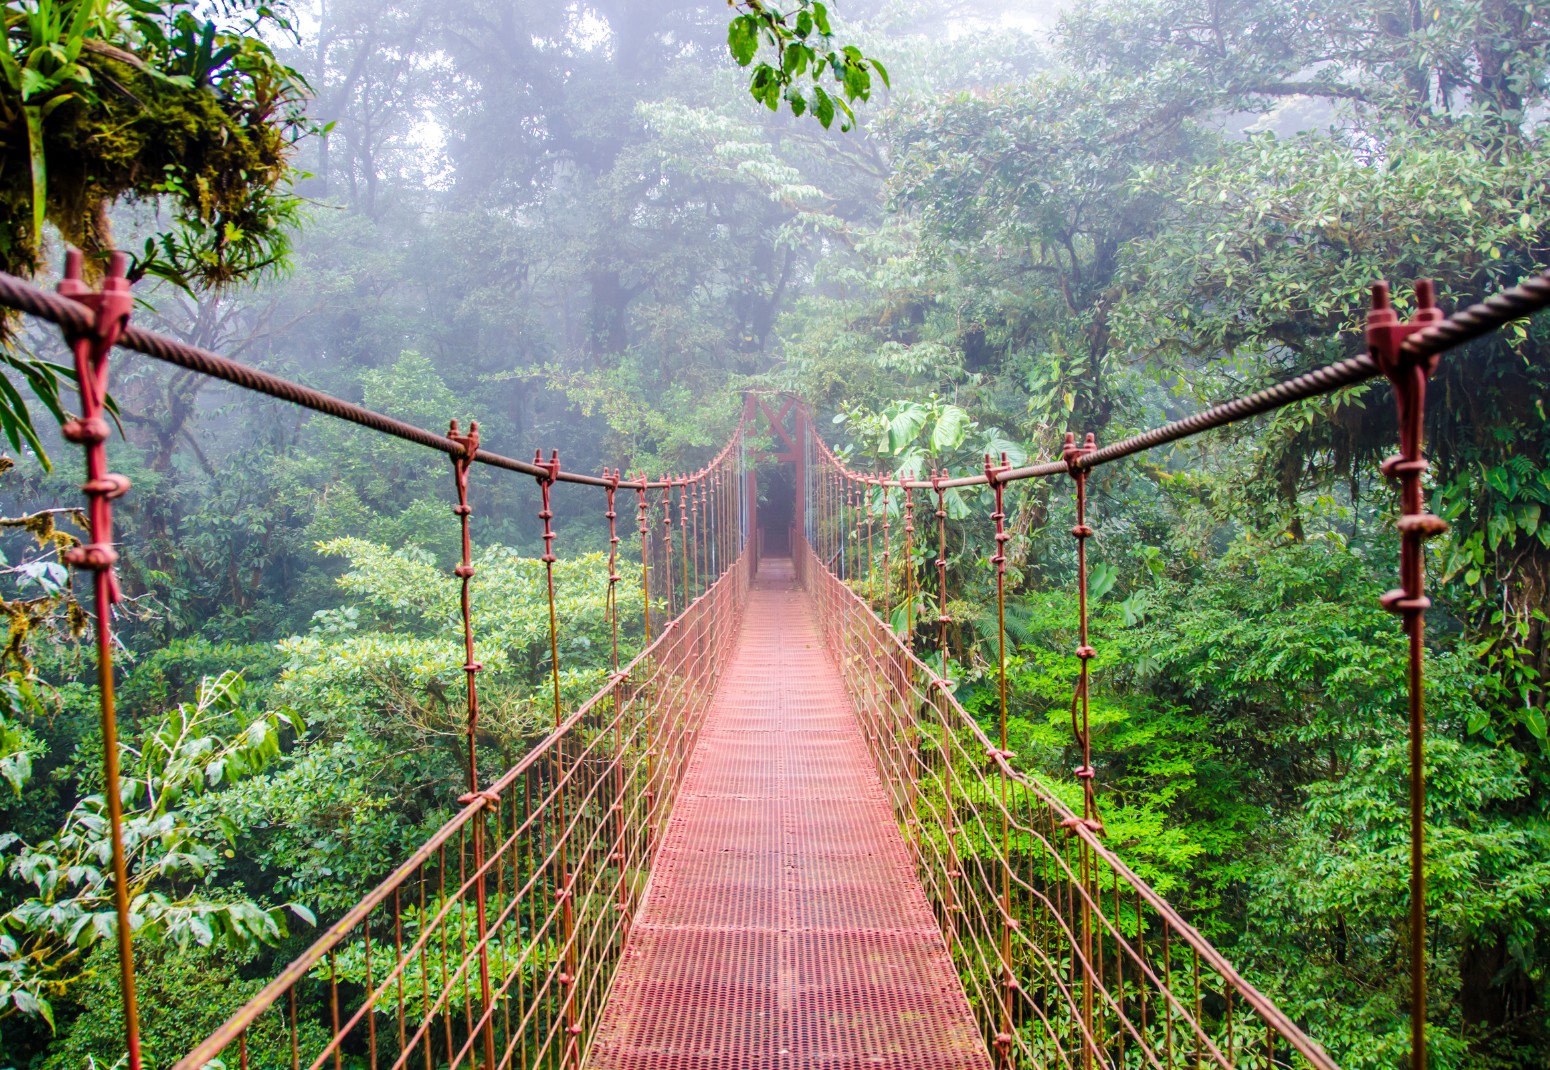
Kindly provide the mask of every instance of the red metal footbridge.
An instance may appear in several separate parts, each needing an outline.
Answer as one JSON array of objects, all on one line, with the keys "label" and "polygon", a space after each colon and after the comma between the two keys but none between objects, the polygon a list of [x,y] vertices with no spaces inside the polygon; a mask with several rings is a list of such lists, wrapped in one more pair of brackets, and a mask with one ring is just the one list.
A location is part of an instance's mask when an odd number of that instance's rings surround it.
[{"label": "red metal footbridge", "polygon": [[[438,434],[131,325],[129,288],[116,258],[100,291],[87,288],[73,254],[58,294],[0,275],[0,304],[61,326],[80,381],[81,412],[63,430],[86,454],[90,541],[70,553],[70,565],[93,576],[127,1067],[206,1068],[683,1068],[1311,1068],[1332,1070],[1335,1063],[1106,843],[1088,719],[1089,681],[1087,474],[1100,465],[1379,376],[1391,381],[1399,419],[1399,452],[1383,468],[1399,484],[1398,588],[1383,598],[1410,637],[1412,1069],[1425,1065],[1423,540],[1445,528],[1422,504],[1424,389],[1441,353],[1550,304],[1545,276],[1446,317],[1419,283],[1413,318],[1401,322],[1377,286],[1363,354],[1111,445],[1070,434],[1046,462],[1018,468],[989,456],[975,473],[856,472],[818,436],[809,409],[795,397],[750,392],[728,442],[698,473],[674,475],[566,472],[555,453],[525,461],[489,451],[474,426]],[[347,911],[225,1025],[187,1053],[141,1051],[121,820],[111,627],[117,590],[111,502],[131,488],[108,470],[107,374],[116,346],[424,446],[450,459],[449,501],[460,527],[469,783],[448,786],[459,812]],[[1007,749],[1005,489],[1022,479],[1061,479],[1074,497],[1079,628],[1070,716],[1081,805],[1071,808]],[[472,550],[478,530],[467,474],[478,463],[534,480],[547,580],[554,730],[513,767],[491,773],[479,764],[479,601]],[[607,534],[612,670],[604,686],[579,706],[562,703],[554,565],[561,553],[552,495],[592,493]],[[993,533],[999,657],[990,674],[1000,701],[988,729],[959,702],[948,651],[949,493],[971,489],[984,511],[961,521]],[[626,553],[641,563],[644,641],[635,653],[621,649],[617,592]],[[789,464],[796,490],[788,529],[760,522],[758,465]]]}]

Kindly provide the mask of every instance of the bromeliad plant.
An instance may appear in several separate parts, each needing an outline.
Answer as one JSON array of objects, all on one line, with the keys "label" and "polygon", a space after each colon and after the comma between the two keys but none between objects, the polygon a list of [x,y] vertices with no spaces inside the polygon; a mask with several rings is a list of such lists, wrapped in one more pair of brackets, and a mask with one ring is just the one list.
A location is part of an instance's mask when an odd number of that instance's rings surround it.
[{"label": "bromeliad plant", "polygon": [[130,275],[155,275],[184,288],[227,284],[274,266],[288,251],[286,231],[295,220],[297,203],[288,191],[290,145],[310,128],[299,110],[308,89],[301,75],[278,60],[263,35],[291,32],[282,6],[221,4],[217,20],[206,16],[208,6],[188,0],[14,0],[4,6],[5,46],[0,52],[0,155],[0,270],[27,275],[37,269],[45,222],[52,222],[66,240],[96,254],[111,246],[107,210],[124,198],[153,202],[169,210],[173,225],[145,241]]},{"label": "bromeliad plant", "polygon": [[[222,286],[262,274],[284,262],[300,203],[290,190],[289,153],[294,142],[312,128],[300,111],[308,89],[301,75],[278,60],[263,36],[291,32],[281,6],[218,5],[219,21],[205,16],[209,6],[189,0],[11,0],[2,7],[5,43],[0,48],[0,270],[28,277],[40,268],[47,223],[95,260],[113,246],[109,210],[124,199],[153,204],[164,214],[133,258],[130,279],[154,276],[186,291]],[[11,350],[7,327],[0,321],[0,430],[18,451],[25,445],[47,464],[22,387],[60,419],[59,386],[74,377],[70,370]]]}]

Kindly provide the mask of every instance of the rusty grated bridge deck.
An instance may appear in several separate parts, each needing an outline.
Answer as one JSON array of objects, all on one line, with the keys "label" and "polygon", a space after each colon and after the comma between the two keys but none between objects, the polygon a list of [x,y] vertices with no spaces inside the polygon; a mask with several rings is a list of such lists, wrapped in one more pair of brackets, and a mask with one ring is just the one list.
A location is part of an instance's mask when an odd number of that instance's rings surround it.
[{"label": "rusty grated bridge deck", "polygon": [[715,695],[587,1064],[593,1070],[715,1070],[825,1068],[988,1068],[989,1063],[960,983],[918,880],[836,667],[825,651],[805,594],[795,588],[790,561],[765,561],[749,602],[736,652]]}]

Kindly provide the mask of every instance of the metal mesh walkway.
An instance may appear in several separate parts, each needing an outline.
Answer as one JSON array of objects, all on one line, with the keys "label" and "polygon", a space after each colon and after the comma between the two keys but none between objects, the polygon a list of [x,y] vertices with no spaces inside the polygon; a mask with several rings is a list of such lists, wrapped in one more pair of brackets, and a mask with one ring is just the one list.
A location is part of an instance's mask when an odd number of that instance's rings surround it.
[{"label": "metal mesh walkway", "polygon": [[918,880],[834,663],[824,650],[805,594],[795,588],[790,561],[764,561],[748,605],[737,650],[720,685],[688,772],[588,1062],[592,1070],[849,1067],[984,1068],[990,1066],[960,983]]}]

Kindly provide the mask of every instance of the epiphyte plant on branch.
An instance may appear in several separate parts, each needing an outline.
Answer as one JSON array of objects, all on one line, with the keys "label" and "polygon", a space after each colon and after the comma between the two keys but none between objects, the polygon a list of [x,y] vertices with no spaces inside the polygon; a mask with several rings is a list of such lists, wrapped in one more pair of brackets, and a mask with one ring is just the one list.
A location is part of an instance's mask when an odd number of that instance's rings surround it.
[{"label": "epiphyte plant on branch", "polygon": [[0,52],[0,205],[0,269],[28,276],[38,268],[46,222],[54,223],[63,238],[95,257],[112,246],[108,211],[120,200],[146,200],[168,208],[172,223],[147,241],[129,276],[155,275],[185,289],[226,285],[260,273],[284,260],[298,203],[290,191],[290,148],[310,127],[300,108],[309,91],[302,75],[278,60],[265,35],[293,33],[282,6],[205,5],[187,0],[26,0],[4,6],[5,46]]},{"label": "epiphyte plant on branch", "polygon": [[[842,45],[835,42],[828,8],[817,0],[798,0],[796,8],[783,12],[758,0],[729,0],[729,4],[737,13],[728,26],[728,47],[735,61],[744,69],[754,64],[750,79],[750,95],[773,111],[778,111],[783,98],[795,116],[811,113],[827,130],[839,114],[841,131],[849,131],[856,124],[851,102],[870,100],[873,73],[888,88],[890,79],[883,64],[853,45]],[[754,62],[764,46],[773,50],[773,62]],[[833,79],[833,88],[825,90],[822,83],[827,75]]]},{"label": "epiphyte plant on branch", "polygon": [[[115,205],[129,200],[156,206],[158,219],[130,263],[130,281],[151,275],[189,293],[228,286],[266,274],[285,263],[301,203],[291,190],[291,153],[296,141],[313,128],[301,110],[309,91],[302,75],[279,60],[265,38],[292,33],[282,5],[204,4],[191,0],[16,0],[3,7],[5,42],[0,55],[0,270],[27,277],[41,268],[48,223],[67,242],[85,251],[91,272],[115,244],[110,217]],[[22,388],[27,388],[56,419],[62,420],[59,390],[73,372],[6,347],[6,327],[0,323],[0,431],[16,451],[25,447],[47,465]]]}]

